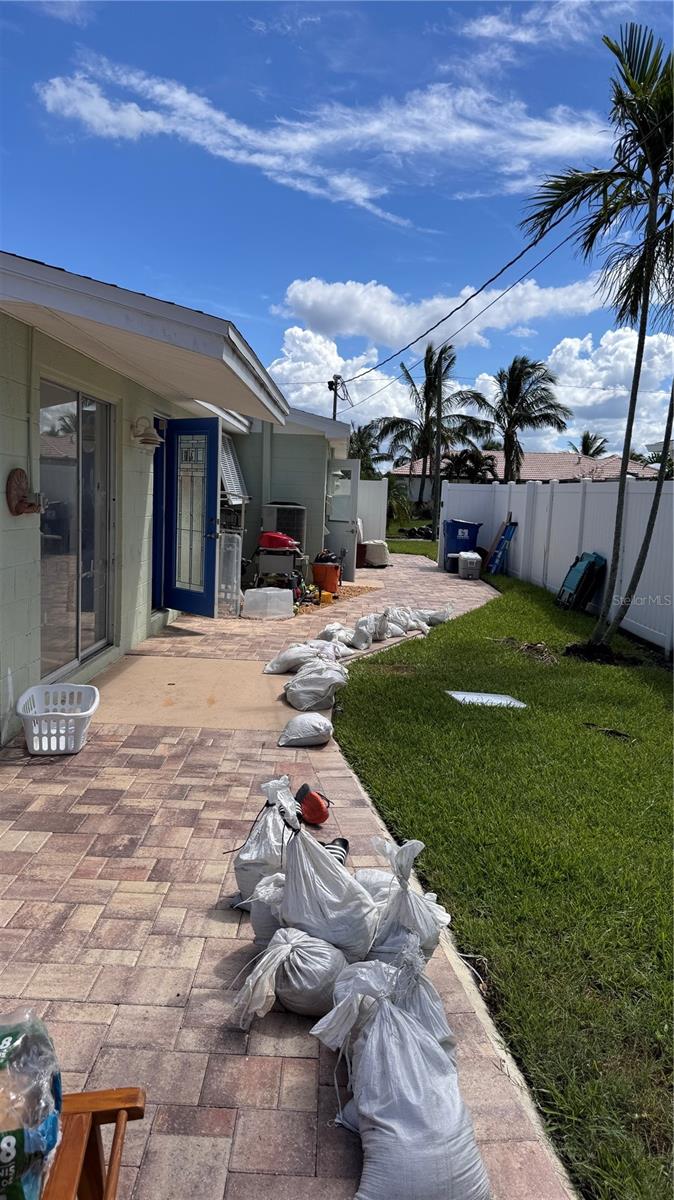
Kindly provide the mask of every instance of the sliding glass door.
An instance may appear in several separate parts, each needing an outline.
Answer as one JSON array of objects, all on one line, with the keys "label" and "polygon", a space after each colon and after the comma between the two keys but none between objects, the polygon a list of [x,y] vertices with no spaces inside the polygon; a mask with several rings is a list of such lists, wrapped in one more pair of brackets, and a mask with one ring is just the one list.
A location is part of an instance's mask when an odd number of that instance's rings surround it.
[{"label": "sliding glass door", "polygon": [[111,406],[53,382],[42,381],[40,405],[40,489],[47,501],[41,520],[41,672],[43,679],[75,663],[110,641],[110,606]]}]

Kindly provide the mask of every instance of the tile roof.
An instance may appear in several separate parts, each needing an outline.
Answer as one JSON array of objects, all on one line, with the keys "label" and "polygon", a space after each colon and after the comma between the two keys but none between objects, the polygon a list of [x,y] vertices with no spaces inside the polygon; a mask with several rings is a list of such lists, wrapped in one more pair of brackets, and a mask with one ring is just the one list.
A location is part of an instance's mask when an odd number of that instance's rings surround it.
[{"label": "tile roof", "polygon": [[[520,482],[535,481],[547,482],[551,480],[570,481],[585,478],[597,481],[614,480],[619,477],[621,457],[617,454],[607,455],[597,458],[577,454],[571,451],[547,452],[534,452],[525,453],[520,476]],[[629,473],[640,478],[655,478],[658,468],[630,461]],[[502,451],[488,451],[495,458],[497,475],[501,480],[504,472],[504,455]],[[418,459],[412,465],[412,476],[420,476],[422,472],[422,460]],[[393,468],[393,474],[403,476],[409,475],[409,465]]]}]

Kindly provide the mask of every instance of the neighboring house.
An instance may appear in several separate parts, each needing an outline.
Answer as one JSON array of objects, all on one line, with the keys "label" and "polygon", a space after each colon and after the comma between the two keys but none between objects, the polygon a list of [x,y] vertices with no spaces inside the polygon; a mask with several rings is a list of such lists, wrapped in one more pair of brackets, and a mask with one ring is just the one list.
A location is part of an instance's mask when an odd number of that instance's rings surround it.
[{"label": "neighboring house", "polygon": [[326,540],[355,560],[358,465],[344,460],[350,427],[291,410],[278,387],[234,325],[227,320],[11,254],[0,254],[0,473],[3,494],[11,471],[26,471],[30,498],[42,498],[43,511],[12,515],[3,495],[0,499],[0,741],[15,732],[14,708],[19,695],[31,684],[75,678],[84,683],[183,610],[211,617],[217,613],[219,527],[246,524],[244,553],[255,547],[264,502],[289,501],[307,508],[306,550],[312,557]]},{"label": "neighboring house", "polygon": [[[565,451],[555,452],[525,452],[519,482],[538,481],[545,483],[552,481],[575,481],[585,478],[597,481],[615,480],[619,477],[621,456],[614,454],[595,458]],[[409,482],[409,495],[414,502],[418,499],[422,473],[423,459],[413,462],[410,476],[409,464],[392,469],[393,474]],[[629,471],[635,478],[656,478],[657,468],[631,461]],[[502,451],[485,451],[494,458],[497,477],[502,481],[504,473],[504,455]],[[430,501],[433,476],[428,472],[423,496]]]}]

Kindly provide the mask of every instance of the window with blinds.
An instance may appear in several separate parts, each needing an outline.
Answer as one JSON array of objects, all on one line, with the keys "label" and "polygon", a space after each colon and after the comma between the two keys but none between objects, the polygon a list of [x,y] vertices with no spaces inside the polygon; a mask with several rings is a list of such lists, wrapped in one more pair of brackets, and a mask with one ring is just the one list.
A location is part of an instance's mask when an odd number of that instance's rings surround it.
[{"label": "window with blinds", "polygon": [[234,443],[229,435],[223,433],[221,441],[220,463],[222,490],[229,503],[235,506],[239,506],[249,499]]}]

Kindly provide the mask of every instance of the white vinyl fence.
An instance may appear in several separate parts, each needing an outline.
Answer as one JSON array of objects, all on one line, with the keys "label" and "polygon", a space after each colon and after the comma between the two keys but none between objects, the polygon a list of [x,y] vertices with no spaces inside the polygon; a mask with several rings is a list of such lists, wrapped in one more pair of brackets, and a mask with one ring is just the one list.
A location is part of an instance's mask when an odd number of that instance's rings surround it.
[{"label": "white vinyl fence", "polygon": [[[508,554],[507,573],[557,592],[575,557],[584,551],[597,551],[610,562],[618,483],[582,481],[571,483],[481,484],[443,483],[440,537],[438,563],[443,564],[442,520],[453,519],[482,522],[477,544],[488,548],[510,512],[518,527]],[[672,582],[673,562],[673,518],[674,482],[665,483],[647,561],[623,627],[671,654],[673,634]],[[620,597],[627,588],[642,539],[655,485],[650,480],[628,479],[623,530],[623,545],[615,596]]]},{"label": "white vinyl fence", "polygon": [[363,523],[363,541],[382,540],[386,538],[388,494],[388,479],[371,481],[360,479],[358,487],[358,517]]}]

